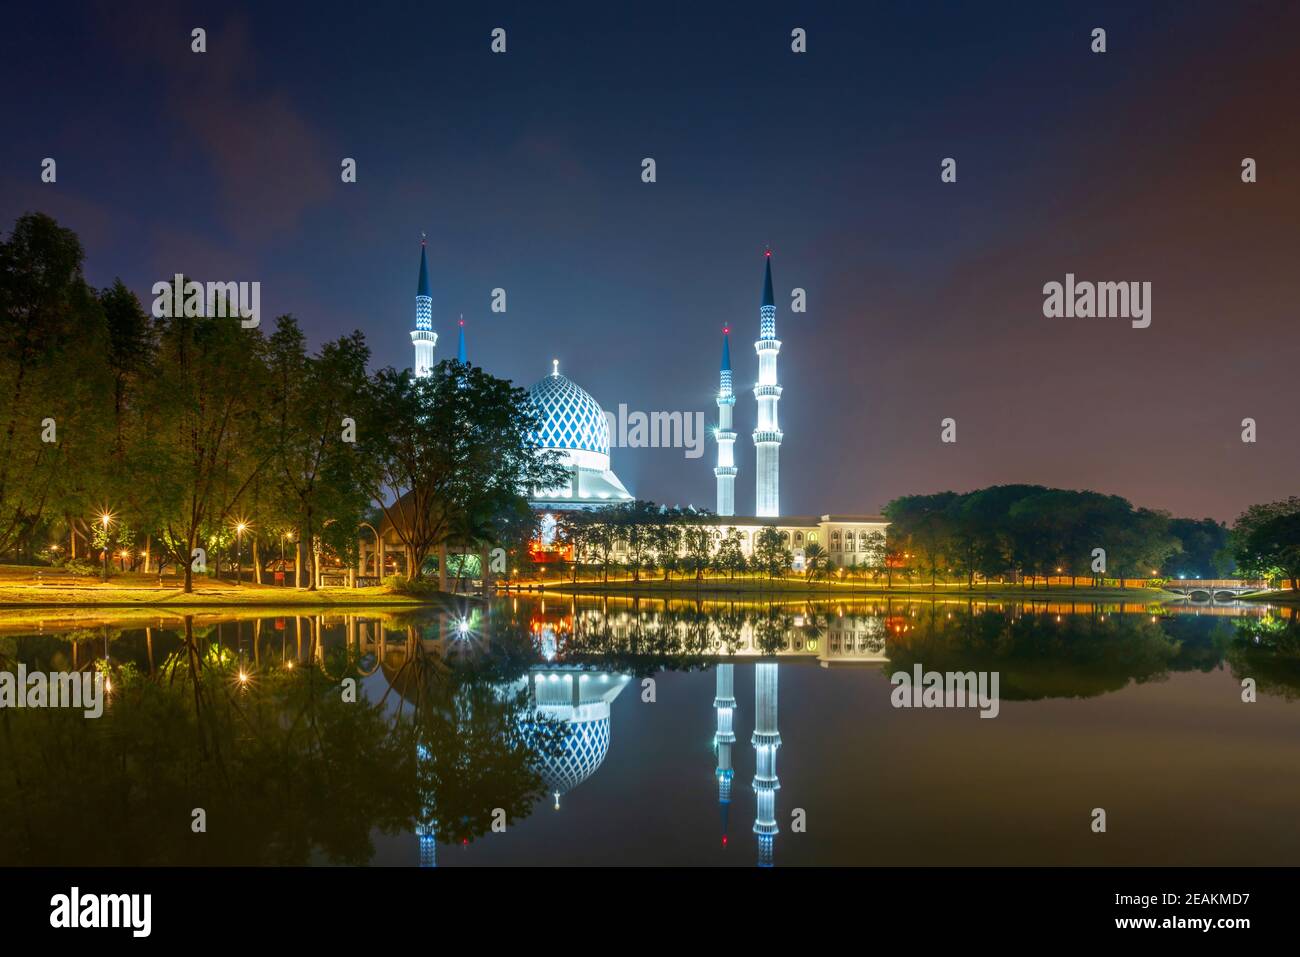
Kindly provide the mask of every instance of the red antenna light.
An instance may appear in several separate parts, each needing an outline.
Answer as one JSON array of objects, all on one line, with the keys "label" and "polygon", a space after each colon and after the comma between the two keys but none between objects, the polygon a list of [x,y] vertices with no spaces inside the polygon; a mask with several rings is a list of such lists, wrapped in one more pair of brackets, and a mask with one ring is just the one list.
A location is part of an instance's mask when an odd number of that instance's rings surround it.
[{"label": "red antenna light", "polygon": [[724,335],[729,334],[729,330],[730,331],[728,326],[724,326],[723,331]]}]

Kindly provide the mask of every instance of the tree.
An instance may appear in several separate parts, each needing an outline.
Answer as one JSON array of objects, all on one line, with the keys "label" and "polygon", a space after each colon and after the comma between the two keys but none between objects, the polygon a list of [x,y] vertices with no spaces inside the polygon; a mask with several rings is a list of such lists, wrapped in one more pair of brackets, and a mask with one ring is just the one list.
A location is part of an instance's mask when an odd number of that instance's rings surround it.
[{"label": "tree", "polygon": [[1229,546],[1229,532],[1226,525],[1210,518],[1198,520],[1175,518],[1169,522],[1169,533],[1179,540],[1181,549],[1170,557],[1159,570],[1162,577],[1175,578],[1181,575],[1193,578],[1219,578],[1232,573],[1233,563]]},{"label": "tree", "polygon": [[83,251],[75,234],[41,213],[19,217],[7,241],[0,242],[0,552],[31,550],[31,538],[49,512],[66,517],[67,522],[91,509],[95,494],[101,494],[109,449],[106,395],[111,387],[103,359],[108,347],[103,310],[82,276]]},{"label": "tree", "polygon": [[722,538],[713,557],[714,566],[720,572],[728,574],[733,581],[738,571],[743,573],[747,567],[739,532],[736,528],[730,527]]},{"label": "tree", "polygon": [[672,571],[676,569],[682,544],[682,530],[679,524],[680,516],[677,510],[664,507],[657,510],[657,520],[649,527],[650,545],[658,565],[663,572],[663,580],[667,582]]},{"label": "tree", "polygon": [[184,591],[191,592],[199,547],[208,550],[204,534],[214,535],[229,524],[240,498],[275,454],[260,400],[265,387],[264,340],[257,328],[243,328],[237,318],[180,316],[161,320],[156,369],[145,384],[133,446],[127,453],[127,468],[138,476],[150,476],[147,511],[158,515],[165,551],[184,567]]},{"label": "tree", "polygon": [[683,564],[687,570],[692,571],[697,582],[702,580],[704,572],[709,566],[714,544],[713,530],[710,526],[692,523],[687,525],[683,535],[684,555]]},{"label": "tree", "polygon": [[375,468],[368,492],[381,506],[391,526],[407,549],[409,572],[418,576],[429,553],[464,525],[466,513],[472,509],[491,512],[513,508],[529,489],[553,487],[565,479],[556,453],[538,449],[531,440],[540,423],[526,392],[469,364],[444,359],[427,377],[415,378],[409,371],[381,370],[375,378],[374,400],[369,409],[367,434],[372,437]]},{"label": "tree", "polygon": [[783,552],[785,548],[778,530],[771,526],[765,527],[755,534],[754,545],[754,556],[758,566],[764,570],[770,579],[775,577],[783,568]]},{"label": "tree", "polygon": [[[303,334],[292,316],[281,316],[268,342],[267,358],[272,400],[269,412],[274,433],[274,471],[285,499],[283,510],[299,531],[300,550],[318,554],[318,535],[328,538],[330,547],[347,561],[352,561],[357,531],[369,504],[371,457],[366,454],[368,435],[358,433],[356,424],[369,400],[366,364],[371,354],[360,331],[326,344],[316,356],[307,356]],[[318,569],[313,568],[306,585],[309,590],[317,589]]]},{"label": "tree", "polygon": [[804,550],[805,576],[807,580],[811,581],[824,576],[829,569],[829,556],[818,542],[808,543]]},{"label": "tree", "polygon": [[1290,580],[1292,589],[1296,589],[1297,568],[1293,563],[1295,546],[1296,516],[1300,515],[1300,497],[1292,496],[1286,500],[1250,506],[1234,523],[1231,538],[1233,554],[1242,572],[1249,575],[1265,577],[1284,575]]}]

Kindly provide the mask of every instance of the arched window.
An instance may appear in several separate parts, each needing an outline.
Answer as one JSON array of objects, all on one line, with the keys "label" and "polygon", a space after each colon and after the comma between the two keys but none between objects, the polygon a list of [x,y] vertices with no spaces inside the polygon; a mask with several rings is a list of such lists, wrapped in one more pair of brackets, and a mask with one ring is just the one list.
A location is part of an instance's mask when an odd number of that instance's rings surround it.
[{"label": "arched window", "polygon": [[796,545],[803,545],[804,540],[804,536],[802,532],[796,532],[794,537],[794,541]]},{"label": "arched window", "polygon": [[832,550],[838,551],[840,548],[840,533],[837,531],[833,531],[830,538]]},{"label": "arched window", "polygon": [[788,545],[790,542],[790,536],[788,531],[782,531],[780,534],[781,541],[783,545]]},{"label": "arched window", "polygon": [[868,535],[864,530],[858,533],[858,548],[862,551],[866,551],[868,547]]},{"label": "arched window", "polygon": [[818,542],[818,534],[815,532],[809,532],[807,539],[810,544],[814,544]]}]

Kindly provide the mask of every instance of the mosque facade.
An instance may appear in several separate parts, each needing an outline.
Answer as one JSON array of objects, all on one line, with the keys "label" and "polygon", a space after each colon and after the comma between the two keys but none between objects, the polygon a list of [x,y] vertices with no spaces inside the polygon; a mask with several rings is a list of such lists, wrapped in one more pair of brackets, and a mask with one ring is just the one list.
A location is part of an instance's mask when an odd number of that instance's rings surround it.
[{"label": "mosque facade", "polygon": [[[702,511],[699,522],[712,528],[718,541],[734,527],[746,557],[752,557],[757,537],[764,528],[775,528],[793,555],[795,571],[802,569],[805,549],[816,543],[836,568],[867,562],[873,532],[884,532],[888,520],[877,514],[782,515],[780,503],[780,451],[784,436],[777,417],[783,389],[779,382],[777,361],[782,345],[777,334],[771,251],[765,254],[757,339],[754,344],[757,361],[755,386],[755,425],[751,437],[754,449],[754,513],[737,515],[735,488],[744,471],[737,459],[734,415],[736,400],[729,336],[732,328],[724,325],[717,397],[718,420],[714,435],[717,447],[715,507],[711,513]],[[602,508],[633,501],[634,496],[611,468],[609,419],[599,402],[587,390],[560,372],[558,360],[552,360],[551,372],[529,387],[528,394],[541,422],[534,438],[537,447],[555,452],[566,473],[565,481],[553,488],[533,490],[528,499],[541,518],[544,541],[548,541],[558,512]],[[414,351],[413,372],[417,377],[432,374],[436,342],[426,252],[422,241],[416,300],[415,329],[410,333]],[[463,319],[459,327],[458,358],[467,362]]]}]

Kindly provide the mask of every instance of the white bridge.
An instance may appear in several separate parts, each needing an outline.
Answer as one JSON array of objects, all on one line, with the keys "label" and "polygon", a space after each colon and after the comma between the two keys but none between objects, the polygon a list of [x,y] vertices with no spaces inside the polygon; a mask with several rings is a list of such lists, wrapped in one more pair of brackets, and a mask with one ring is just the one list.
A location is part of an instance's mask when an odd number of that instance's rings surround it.
[{"label": "white bridge", "polygon": [[1205,579],[1180,579],[1168,581],[1161,587],[1165,590],[1176,593],[1194,601],[1212,601],[1222,599],[1234,599],[1244,594],[1265,590],[1268,586],[1265,580]]}]

